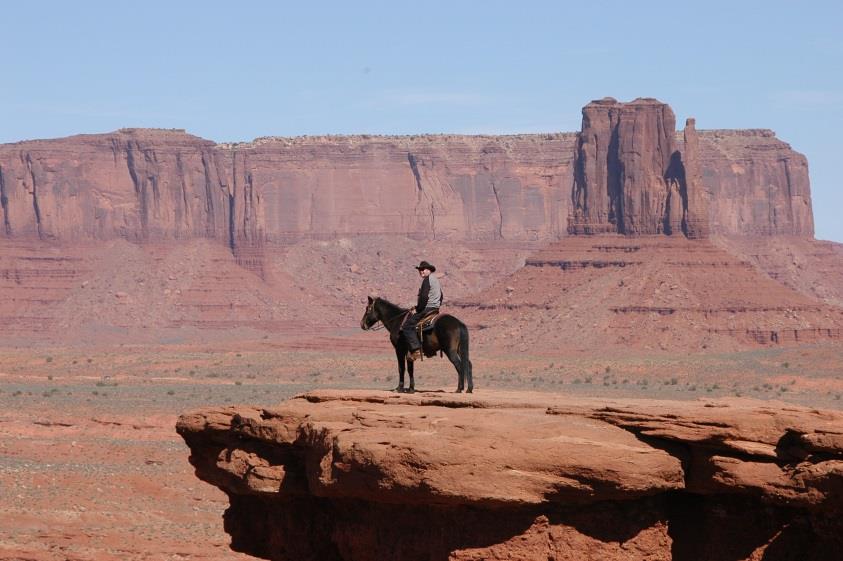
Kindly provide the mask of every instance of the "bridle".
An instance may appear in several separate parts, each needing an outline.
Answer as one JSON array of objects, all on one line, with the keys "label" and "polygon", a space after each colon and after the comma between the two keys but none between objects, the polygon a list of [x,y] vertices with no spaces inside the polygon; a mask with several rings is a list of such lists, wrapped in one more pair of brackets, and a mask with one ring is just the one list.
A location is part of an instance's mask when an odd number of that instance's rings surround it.
[{"label": "bridle", "polygon": [[[372,331],[379,331],[385,329],[386,327],[383,320],[379,318],[369,327],[365,330]],[[386,319],[386,321],[390,321],[403,315],[407,315],[411,310],[408,309]],[[370,308],[374,309],[373,308],[375,300],[370,305],[367,309],[367,316]]]}]

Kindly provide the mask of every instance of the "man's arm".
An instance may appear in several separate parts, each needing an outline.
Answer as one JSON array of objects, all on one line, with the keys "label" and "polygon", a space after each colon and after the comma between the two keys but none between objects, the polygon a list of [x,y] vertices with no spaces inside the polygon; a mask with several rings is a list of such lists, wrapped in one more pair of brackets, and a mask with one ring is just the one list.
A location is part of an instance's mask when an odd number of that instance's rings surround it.
[{"label": "man's arm", "polygon": [[427,305],[430,289],[430,284],[429,280],[426,276],[421,285],[418,295],[418,299],[416,309],[417,313],[423,311]]}]

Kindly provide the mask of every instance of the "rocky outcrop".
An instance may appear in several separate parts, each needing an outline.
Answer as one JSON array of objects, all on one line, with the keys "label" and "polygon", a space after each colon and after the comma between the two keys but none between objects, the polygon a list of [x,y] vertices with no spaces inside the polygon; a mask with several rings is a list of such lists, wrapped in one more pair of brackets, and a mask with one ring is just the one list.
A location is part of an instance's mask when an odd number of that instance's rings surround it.
[{"label": "rocky outcrop", "polygon": [[257,261],[263,244],[361,234],[395,234],[417,239],[547,241],[572,233],[681,233],[694,238],[708,234],[813,236],[813,227],[806,159],[767,131],[696,131],[692,122],[677,136],[673,113],[667,105],[647,99],[622,104],[608,98],[585,107],[582,133],[499,136],[343,136],[259,139],[249,143],[215,144],[179,130],[124,129],[113,133],[0,145],[0,197],[3,219],[0,237],[75,242],[119,238],[137,241],[208,238],[226,243],[246,262]]},{"label": "rocky outcrop", "polygon": [[843,415],[741,400],[710,402],[611,401],[546,394],[493,393],[475,397],[438,393],[399,395],[379,391],[325,391],[307,393],[274,408],[230,407],[184,414],[176,427],[189,446],[196,475],[226,491],[231,502],[224,521],[234,549],[268,559],[372,560],[377,559],[677,559],[682,560],[831,559],[843,544],[840,517],[843,500]]},{"label": "rocky outcrop", "polygon": [[571,234],[617,233],[630,235],[651,234],[684,234],[689,237],[705,237],[708,232],[708,208],[699,175],[697,138],[693,119],[689,120],[684,131],[685,143],[682,153],[677,149],[675,139],[675,117],[669,106],[651,98],[639,99],[629,103],[620,103],[611,97],[588,104],[583,110],[583,124],[577,146],[571,216],[568,229]]},{"label": "rocky outcrop", "polygon": [[217,145],[180,131],[126,129],[105,135],[86,135],[57,140],[25,142],[0,146],[0,175],[3,197],[4,235],[12,237],[72,241],[120,237],[140,241],[197,237],[217,239],[237,248],[308,238],[328,238],[352,234],[396,234],[414,238],[484,240],[540,240],[557,238],[565,229],[573,134],[533,135],[498,137],[421,136],[417,137],[308,137],[295,139],[267,138],[250,143]]},{"label": "rocky outcrop", "polygon": [[[623,354],[634,348],[705,352],[734,350],[743,346],[807,343],[821,341],[840,341],[843,336],[843,308],[818,301],[816,294],[802,293],[782,284],[786,277],[772,278],[746,259],[738,257],[709,240],[689,240],[681,236],[620,237],[616,236],[576,236],[547,245],[527,258],[523,268],[487,287],[448,304],[460,308],[460,318],[472,326],[492,326],[472,332],[472,342],[496,349],[510,346],[539,354],[546,349],[575,349],[584,352],[614,347]],[[812,276],[812,286],[834,285],[839,276],[840,257],[824,252],[825,280]],[[753,238],[758,242],[755,251],[771,251],[790,239]],[[807,257],[818,242],[804,239],[799,252]],[[801,266],[807,271],[820,266],[817,258]]]},{"label": "rocky outcrop", "polygon": [[709,196],[709,213],[711,232],[724,235],[755,236],[790,235],[813,237],[814,229],[807,158],[776,137],[773,131],[761,129],[757,130],[719,130],[699,131],[700,145],[700,163],[703,184]]},{"label": "rocky outcrop", "polygon": [[[683,147],[681,157],[681,168],[682,180],[679,185],[679,189],[684,189],[684,194],[681,198],[686,203],[682,210],[682,231],[690,238],[706,238],[710,233],[709,199],[710,195],[703,183],[699,155],[699,138],[695,126],[695,119],[688,117],[683,132]],[[674,216],[672,208],[670,216]],[[675,227],[671,230],[678,231]]]}]

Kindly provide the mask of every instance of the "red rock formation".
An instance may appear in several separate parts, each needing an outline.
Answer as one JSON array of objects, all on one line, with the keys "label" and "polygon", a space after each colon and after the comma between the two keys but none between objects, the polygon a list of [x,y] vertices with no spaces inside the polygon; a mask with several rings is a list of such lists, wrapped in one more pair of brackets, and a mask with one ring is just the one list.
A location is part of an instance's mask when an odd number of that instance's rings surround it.
[{"label": "red rock formation", "polygon": [[[746,345],[840,341],[843,336],[843,310],[832,301],[825,305],[812,294],[800,293],[769,277],[758,268],[707,240],[688,240],[683,237],[641,236],[634,238],[606,236],[574,236],[546,246],[526,259],[525,266],[490,286],[449,304],[460,309],[460,317],[471,326],[494,326],[472,332],[472,341],[495,349],[514,346],[520,350],[540,353],[547,349],[574,349],[587,352],[614,347],[619,350],[660,348],[664,350],[730,350]],[[839,255],[826,253],[826,278],[813,280],[818,287],[840,284]],[[760,238],[754,252],[778,247],[787,240]],[[802,250],[806,257],[817,242],[803,239]]]},{"label": "red rock formation", "polygon": [[583,127],[578,141],[569,233],[576,234],[617,233],[632,235],[683,233],[689,237],[706,237],[708,232],[708,218],[707,198],[699,181],[698,142],[692,118],[686,125],[684,155],[675,148],[675,117],[669,106],[650,98],[636,100],[630,103],[619,103],[611,97],[588,104],[583,110]]},{"label": "red rock formation", "polygon": [[355,234],[395,234],[426,239],[521,240],[555,239],[564,231],[568,198],[563,194],[570,183],[570,147],[575,137],[571,134],[494,137],[323,137],[291,139],[261,139],[249,144],[216,145],[180,131],[125,130],[105,135],[86,135],[51,141],[34,141],[0,146],[0,182],[3,198],[5,236],[72,241],[121,237],[133,240],[183,239],[193,237],[215,238],[235,247],[294,239]]},{"label": "red rock formation", "polygon": [[427,393],[410,396],[371,391],[319,391],[295,398],[275,408],[230,407],[184,414],[176,426],[190,448],[196,475],[226,491],[231,502],[224,521],[234,549],[269,559],[377,560],[382,559],[677,559],[682,560],[831,559],[843,544],[840,517],[843,500],[843,416],[837,413],[735,400],[715,403],[574,398],[548,394],[493,393],[474,397]]},{"label": "red rock formation", "polygon": [[709,202],[711,233],[746,236],[792,235],[813,237],[814,230],[807,161],[805,156],[792,150],[790,146],[775,137],[775,132],[768,130],[711,130],[699,132],[700,144],[700,162],[703,184],[710,195]]},{"label": "red rock formation", "polygon": [[[117,238],[144,240],[212,238],[230,245],[244,262],[259,261],[259,248],[265,243],[356,234],[396,234],[420,239],[546,241],[573,233],[621,232],[634,234],[682,231],[690,237],[705,237],[706,222],[718,234],[813,236],[813,228],[806,160],[768,131],[695,131],[692,124],[686,126],[684,142],[673,133],[674,117],[669,107],[650,99],[623,104],[605,100],[587,105],[578,148],[576,134],[489,136],[338,137],[268,138],[240,144],[216,144],[179,131],[128,129],[101,135],[83,135],[55,140],[22,142],[0,146],[0,200],[4,217],[0,236],[73,242]],[[572,163],[576,154],[581,164],[575,182]]]},{"label": "red rock formation", "polygon": [[683,133],[683,147],[681,156],[683,183],[679,189],[684,189],[685,195],[682,199],[685,205],[682,211],[682,229],[689,238],[707,238],[710,232],[709,200],[710,196],[702,181],[699,156],[699,138],[695,128],[695,119],[688,118]]}]

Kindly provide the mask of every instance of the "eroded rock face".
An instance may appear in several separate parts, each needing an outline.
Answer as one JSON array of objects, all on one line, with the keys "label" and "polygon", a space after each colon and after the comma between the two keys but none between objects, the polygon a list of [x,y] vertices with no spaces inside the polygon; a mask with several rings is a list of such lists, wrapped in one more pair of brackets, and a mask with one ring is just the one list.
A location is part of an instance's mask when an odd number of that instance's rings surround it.
[{"label": "eroded rock face", "polygon": [[[681,230],[690,238],[707,238],[711,231],[710,225],[709,204],[710,194],[706,189],[702,181],[699,151],[699,138],[695,126],[695,119],[688,117],[683,132],[683,147],[681,157],[681,173],[683,177],[679,184],[673,183],[674,190],[684,188],[685,193],[681,200],[686,203],[681,209],[682,215]],[[678,213],[680,209],[674,210],[671,206],[669,218],[674,219],[674,212]],[[672,225],[671,230],[677,232],[676,227]]]},{"label": "eroded rock face", "polygon": [[0,237],[77,242],[118,238],[147,241],[208,237],[226,243],[248,260],[252,249],[267,243],[358,234],[395,234],[419,239],[549,241],[571,233],[620,232],[630,234],[669,233],[703,238],[710,233],[745,235],[814,235],[806,159],[767,131],[695,131],[692,122],[677,136],[673,114],[668,105],[649,99],[620,104],[609,98],[584,107],[582,133],[499,136],[345,136],[259,139],[250,143],[218,144],[175,130],[124,129],[113,133],[0,145],[0,197],[3,218]]},{"label": "eroded rock face", "polygon": [[432,393],[401,395],[382,392],[325,390],[302,395],[272,409],[230,407],[184,414],[176,427],[186,441],[198,476],[226,491],[231,501],[224,521],[235,549],[269,559],[632,559],[830,559],[843,544],[839,515],[843,504],[843,415],[746,401],[696,402],[614,401],[498,391],[479,397]]},{"label": "eroded rock face", "polygon": [[589,103],[583,110],[583,123],[577,146],[569,232],[573,234],[617,233],[630,235],[651,234],[682,234],[694,238],[707,237],[709,221],[707,199],[699,174],[698,140],[693,119],[689,119],[684,131],[684,148],[680,152],[675,139],[675,117],[669,106],[654,99],[644,98],[623,104],[610,97]]},{"label": "eroded rock face", "polygon": [[71,241],[121,237],[133,240],[181,239],[191,237],[214,238],[235,247],[308,238],[325,238],[351,234],[393,234],[427,239],[512,240],[556,239],[566,228],[571,152],[575,134],[530,135],[499,137],[426,136],[412,137],[317,137],[293,139],[263,139],[243,144],[219,145],[179,131],[127,129],[104,135],[86,135],[56,140],[25,142],[0,146],[0,172],[5,236]]},{"label": "eroded rock face", "polygon": [[700,162],[703,184],[709,195],[709,213],[711,233],[746,236],[790,235],[813,236],[814,230],[807,160],[804,155],[794,151],[785,143],[777,139],[773,131],[761,129],[757,130],[735,131],[710,130],[698,132],[700,140]]}]

